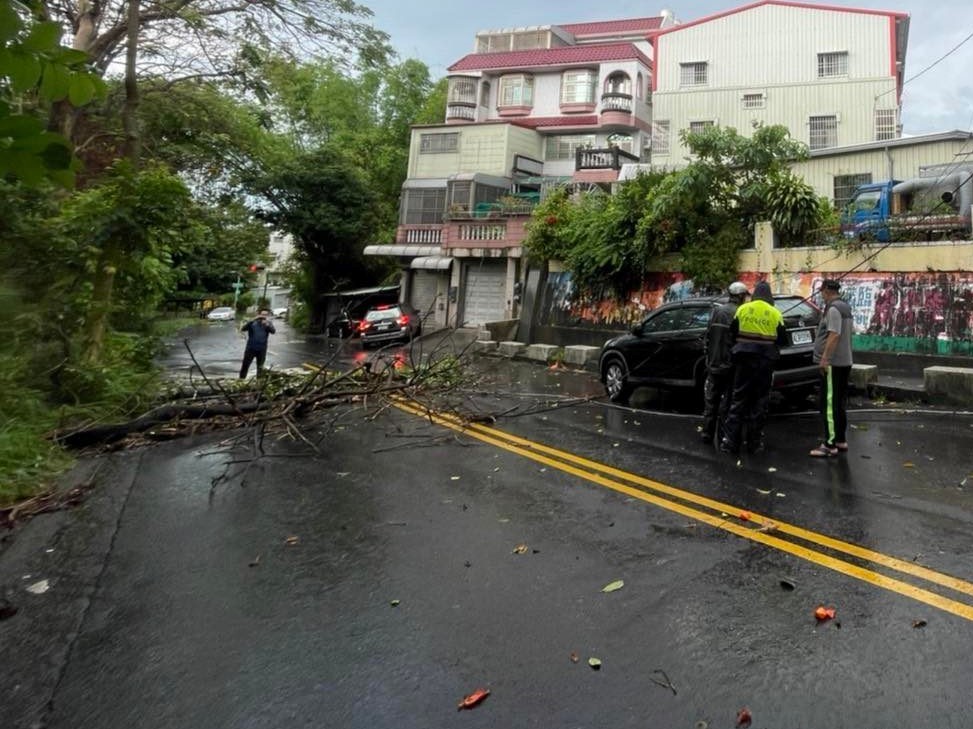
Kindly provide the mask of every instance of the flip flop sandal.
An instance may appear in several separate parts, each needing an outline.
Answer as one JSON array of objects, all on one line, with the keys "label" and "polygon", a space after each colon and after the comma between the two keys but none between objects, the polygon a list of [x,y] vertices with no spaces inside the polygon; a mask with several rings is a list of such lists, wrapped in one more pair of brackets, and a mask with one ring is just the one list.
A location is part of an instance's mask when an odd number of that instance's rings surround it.
[{"label": "flip flop sandal", "polygon": [[831,448],[823,444],[809,451],[809,456],[814,457],[827,458],[836,456],[838,452],[838,448]]}]

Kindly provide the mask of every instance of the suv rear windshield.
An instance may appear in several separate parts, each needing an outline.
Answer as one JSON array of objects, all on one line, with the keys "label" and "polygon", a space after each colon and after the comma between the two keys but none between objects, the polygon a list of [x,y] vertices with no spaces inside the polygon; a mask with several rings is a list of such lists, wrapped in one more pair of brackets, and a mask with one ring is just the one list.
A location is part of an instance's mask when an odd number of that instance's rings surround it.
[{"label": "suv rear windshield", "polygon": [[368,312],[365,317],[367,321],[374,321],[384,319],[399,317],[401,313],[399,307],[391,307],[383,309],[375,309]]},{"label": "suv rear windshield", "polygon": [[775,306],[785,318],[797,318],[816,321],[819,315],[819,309],[807,301],[798,297],[790,298],[775,298],[774,303]]}]

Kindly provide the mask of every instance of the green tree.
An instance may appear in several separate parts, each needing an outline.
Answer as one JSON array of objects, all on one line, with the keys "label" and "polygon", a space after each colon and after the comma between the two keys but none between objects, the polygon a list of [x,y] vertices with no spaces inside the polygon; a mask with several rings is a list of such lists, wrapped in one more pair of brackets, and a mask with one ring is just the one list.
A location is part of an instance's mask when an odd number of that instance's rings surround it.
[{"label": "green tree", "polygon": [[[313,291],[317,294],[343,287],[370,283],[374,274],[373,264],[366,261],[362,255],[363,244],[372,239],[376,223],[374,212],[376,200],[364,174],[338,151],[326,147],[292,159],[290,163],[268,173],[263,179],[254,181],[257,188],[272,206],[263,216],[278,228],[294,235],[297,246],[311,271]],[[318,330],[324,325],[323,301],[315,294],[308,303],[311,328]]]},{"label": "green tree", "polygon": [[201,234],[189,212],[192,208],[191,196],[184,183],[163,168],[152,166],[137,172],[128,162],[119,162],[103,184],[76,195],[66,203],[57,224],[61,237],[72,241],[78,248],[79,257],[65,262],[70,266],[83,266],[80,272],[86,279],[74,304],[83,315],[81,326],[83,342],[82,362],[97,363],[101,357],[108,320],[114,314],[136,319],[152,314],[163,298],[180,283],[184,273],[172,265],[174,254]]},{"label": "green tree", "polygon": [[61,29],[57,23],[37,19],[36,9],[15,0],[0,0],[0,177],[12,176],[27,184],[39,185],[45,178],[65,187],[73,185],[77,163],[67,138],[47,130],[47,114],[52,103],[59,102],[80,108],[104,92],[100,78],[87,70],[87,54],[60,46]]}]

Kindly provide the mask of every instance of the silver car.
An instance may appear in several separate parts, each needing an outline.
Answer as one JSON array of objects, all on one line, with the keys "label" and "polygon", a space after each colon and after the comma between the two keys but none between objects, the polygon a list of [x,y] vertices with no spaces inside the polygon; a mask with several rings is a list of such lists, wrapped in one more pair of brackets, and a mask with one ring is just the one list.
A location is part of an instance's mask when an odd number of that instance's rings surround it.
[{"label": "silver car", "polygon": [[231,307],[216,307],[207,314],[207,319],[213,321],[233,321],[235,318],[235,310]]}]

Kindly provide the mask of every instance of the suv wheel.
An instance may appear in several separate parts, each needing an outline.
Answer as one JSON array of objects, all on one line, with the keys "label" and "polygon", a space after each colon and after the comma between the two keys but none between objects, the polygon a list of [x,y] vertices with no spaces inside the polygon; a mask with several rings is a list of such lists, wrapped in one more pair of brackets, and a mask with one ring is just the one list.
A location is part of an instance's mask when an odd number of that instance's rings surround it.
[{"label": "suv wheel", "polygon": [[623,360],[618,357],[613,357],[606,362],[603,367],[603,380],[606,391],[611,401],[619,403],[626,402],[630,393],[630,386],[627,380],[628,375],[627,368]]}]

